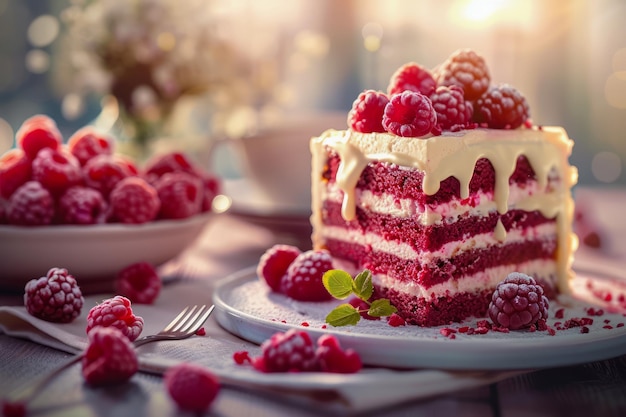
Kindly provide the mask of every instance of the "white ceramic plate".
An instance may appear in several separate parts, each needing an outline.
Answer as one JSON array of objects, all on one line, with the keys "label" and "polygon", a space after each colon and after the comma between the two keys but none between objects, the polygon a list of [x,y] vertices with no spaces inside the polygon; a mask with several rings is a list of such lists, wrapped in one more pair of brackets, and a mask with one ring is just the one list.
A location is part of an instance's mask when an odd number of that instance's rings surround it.
[{"label": "white ceramic plate", "polygon": [[136,225],[111,224],[82,226],[67,225],[36,227],[0,226],[0,289],[9,290],[22,290],[27,281],[44,275],[51,267],[63,267],[76,277],[82,289],[95,290],[106,288],[118,271],[134,262],[145,261],[157,266],[174,258],[193,242],[202,231],[213,214],[209,212],[182,220],[165,220]]},{"label": "white ceramic plate", "polygon": [[[454,340],[443,336],[439,331],[444,327],[458,328],[464,325],[475,326],[477,319],[470,319],[464,324],[426,328],[415,326],[390,327],[385,321],[362,320],[355,326],[335,328],[324,324],[324,318],[338,301],[315,303],[297,302],[281,295],[269,291],[268,287],[257,278],[254,268],[248,268],[218,283],[214,293],[215,315],[221,326],[232,333],[252,342],[260,343],[269,338],[273,333],[295,327],[300,327],[318,337],[329,332],[337,337],[344,348],[353,348],[359,352],[364,363],[377,366],[409,368],[432,368],[462,370],[486,370],[531,369],[579,364],[618,356],[626,353],[626,317],[622,314],[609,314],[593,317],[593,324],[589,325],[589,333],[581,333],[581,327],[559,330],[552,336],[545,331],[516,331],[505,333],[491,331],[483,335],[471,335],[456,333]],[[547,322],[551,327],[570,318],[587,316],[586,309],[590,306],[572,298],[562,298],[560,306],[556,301],[552,301],[550,307],[551,317]],[[553,314],[560,308],[564,308],[564,319],[555,319]]]}]

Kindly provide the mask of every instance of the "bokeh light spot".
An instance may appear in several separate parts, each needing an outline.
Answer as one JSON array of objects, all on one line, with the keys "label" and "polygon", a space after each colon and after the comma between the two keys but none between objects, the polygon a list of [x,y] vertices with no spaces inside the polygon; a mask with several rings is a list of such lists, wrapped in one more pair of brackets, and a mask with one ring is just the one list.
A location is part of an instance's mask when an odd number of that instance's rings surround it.
[{"label": "bokeh light spot", "polygon": [[621,109],[626,109],[626,71],[619,71],[612,74],[607,78],[604,91],[606,99],[610,106]]},{"label": "bokeh light spot", "polygon": [[14,132],[10,124],[4,119],[0,117],[0,154],[4,153],[11,148],[12,148],[14,140]]},{"label": "bokeh light spot", "polygon": [[39,49],[35,49],[28,52],[25,57],[25,61],[27,70],[33,73],[41,74],[47,71],[50,67],[50,57],[48,53]]},{"label": "bokeh light spot", "polygon": [[58,19],[56,17],[49,15],[43,15],[34,19],[28,27],[27,34],[28,39],[33,46],[38,47],[43,47],[49,45],[59,36],[60,26]]},{"label": "bokeh light spot", "polygon": [[604,183],[613,183],[620,177],[622,170],[622,163],[619,155],[613,152],[602,151],[597,153],[592,159],[591,166],[592,173],[597,180]]}]

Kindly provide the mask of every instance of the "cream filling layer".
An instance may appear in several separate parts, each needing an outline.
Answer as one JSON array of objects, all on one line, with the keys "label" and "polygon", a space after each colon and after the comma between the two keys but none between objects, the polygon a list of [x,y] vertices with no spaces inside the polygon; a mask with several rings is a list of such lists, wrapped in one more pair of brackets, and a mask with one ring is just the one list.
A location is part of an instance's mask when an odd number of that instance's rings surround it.
[{"label": "cream filling layer", "polygon": [[444,296],[453,296],[458,293],[476,293],[488,288],[493,288],[500,282],[510,273],[516,271],[522,271],[528,275],[534,275],[548,279],[551,277],[556,277],[557,269],[557,264],[555,260],[532,260],[521,264],[505,265],[486,269],[478,273],[452,280],[426,288],[413,282],[400,282],[396,279],[385,275],[373,275],[373,283],[382,287],[391,288],[403,294],[406,294],[418,298],[424,298],[429,299]]}]

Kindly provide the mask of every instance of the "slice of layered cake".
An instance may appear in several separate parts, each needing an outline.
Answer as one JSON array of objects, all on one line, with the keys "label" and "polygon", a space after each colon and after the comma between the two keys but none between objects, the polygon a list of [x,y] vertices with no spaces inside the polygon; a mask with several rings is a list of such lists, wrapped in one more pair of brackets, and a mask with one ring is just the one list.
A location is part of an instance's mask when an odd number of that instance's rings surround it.
[{"label": "slice of layered cake", "polygon": [[487,82],[482,92],[474,91],[479,82],[464,85],[449,81],[453,57],[470,63],[476,68],[483,61],[468,51],[455,53],[434,75],[413,63],[404,67],[392,77],[388,94],[367,90],[356,100],[348,118],[349,129],[341,131],[330,130],[311,140],[312,162],[312,207],[313,245],[315,249],[328,249],[337,267],[354,274],[364,269],[372,271],[376,296],[389,299],[408,323],[426,326],[445,324],[473,316],[484,317],[495,286],[511,272],[522,272],[535,278],[549,296],[568,291],[572,258],[577,242],[571,228],[574,207],[570,189],[577,181],[577,170],[568,163],[573,143],[562,128],[533,126],[529,121],[526,100],[511,86],[492,86]]}]

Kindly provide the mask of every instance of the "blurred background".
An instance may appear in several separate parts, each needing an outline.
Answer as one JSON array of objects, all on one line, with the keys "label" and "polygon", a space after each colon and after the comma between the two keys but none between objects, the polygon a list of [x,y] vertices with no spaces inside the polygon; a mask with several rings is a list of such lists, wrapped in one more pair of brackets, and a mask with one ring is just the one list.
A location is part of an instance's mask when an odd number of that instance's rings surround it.
[{"label": "blurred background", "polygon": [[384,90],[394,69],[412,60],[432,69],[458,48],[471,48],[483,55],[491,69],[492,81],[512,84],[527,96],[535,124],[564,126],[575,141],[571,162],[579,167],[580,183],[626,185],[626,14],[626,1],[620,0],[255,0],[112,0],[90,1],[50,0],[0,0],[0,153],[12,147],[14,134],[26,117],[42,112],[54,118],[65,137],[89,122],[116,132],[134,146],[155,136],[176,137],[176,145],[200,152],[207,150],[216,138],[238,138],[290,112],[347,112],[359,92],[368,88]]}]

